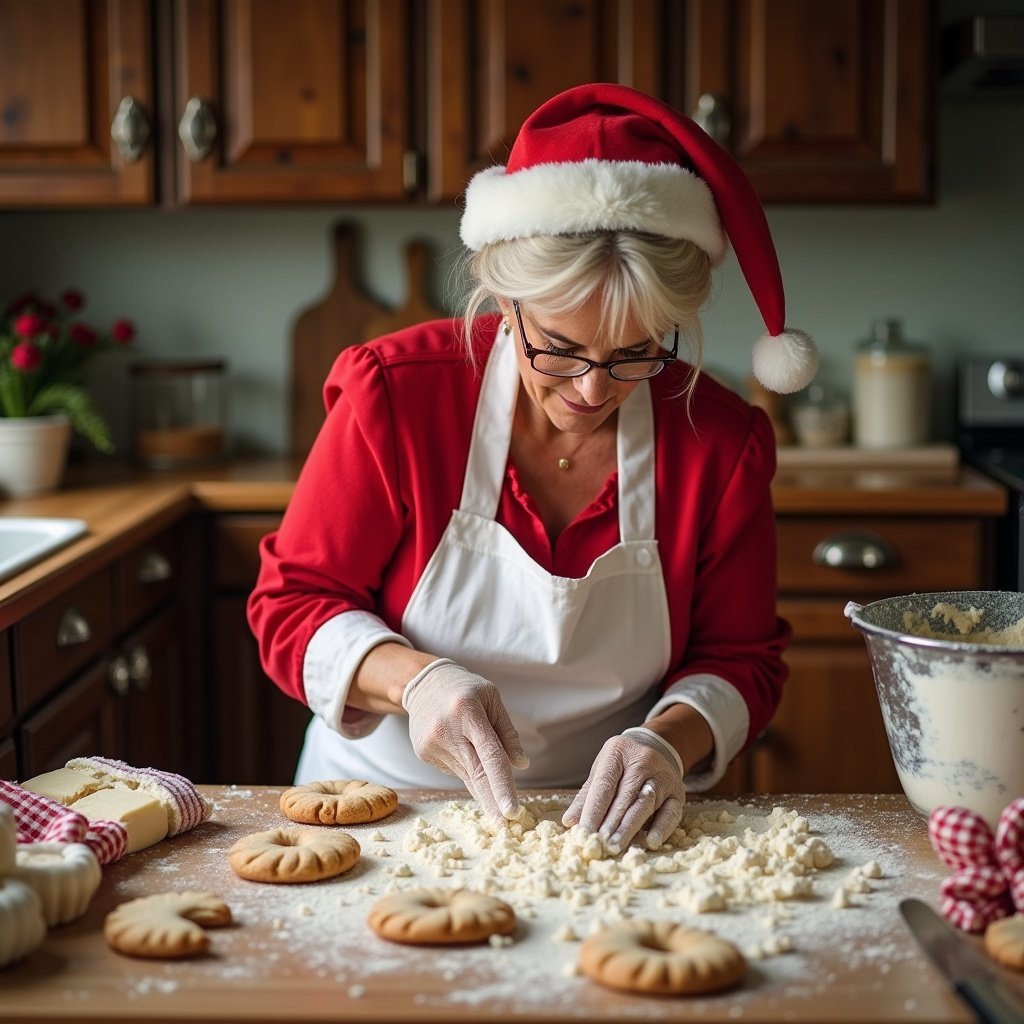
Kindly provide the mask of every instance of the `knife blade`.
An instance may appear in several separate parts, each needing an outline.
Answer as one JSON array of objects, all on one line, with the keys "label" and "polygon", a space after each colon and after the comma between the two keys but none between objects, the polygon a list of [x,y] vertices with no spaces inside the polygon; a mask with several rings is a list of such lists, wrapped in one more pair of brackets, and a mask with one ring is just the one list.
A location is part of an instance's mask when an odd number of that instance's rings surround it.
[{"label": "knife blade", "polygon": [[900,901],[899,909],[912,934],[932,962],[942,973],[958,996],[968,1004],[984,1024],[1021,1024],[1024,1020],[1024,1003],[1014,995],[985,956],[979,953],[930,906],[921,900],[911,898]]}]

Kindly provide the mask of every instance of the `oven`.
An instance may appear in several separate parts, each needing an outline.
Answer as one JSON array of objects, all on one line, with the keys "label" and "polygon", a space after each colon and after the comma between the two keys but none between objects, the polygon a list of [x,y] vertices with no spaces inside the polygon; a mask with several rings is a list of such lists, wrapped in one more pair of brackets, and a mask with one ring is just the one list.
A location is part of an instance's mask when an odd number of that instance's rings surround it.
[{"label": "oven", "polygon": [[1024,592],[1024,357],[966,359],[959,368],[958,395],[958,443],[964,460],[1007,487],[1009,494],[1008,511],[997,526],[997,552],[996,583],[997,589]]}]

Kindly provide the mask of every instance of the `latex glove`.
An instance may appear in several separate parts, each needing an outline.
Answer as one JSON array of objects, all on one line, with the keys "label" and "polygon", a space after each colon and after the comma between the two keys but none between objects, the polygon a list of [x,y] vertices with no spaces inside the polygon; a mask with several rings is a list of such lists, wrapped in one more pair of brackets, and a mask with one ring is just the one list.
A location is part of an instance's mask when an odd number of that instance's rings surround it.
[{"label": "latex glove", "polygon": [[490,681],[447,659],[439,659],[426,666],[405,687],[401,702],[409,716],[409,732],[414,750],[421,760],[461,779],[470,793],[494,820],[517,817],[519,802],[512,768],[527,768],[529,763],[518,734],[503,704],[497,687]]},{"label": "latex glove", "polygon": [[644,825],[649,822],[646,842],[649,849],[658,849],[680,824],[686,796],[682,761],[673,747],[658,734],[644,727],[629,728],[606,742],[594,762],[587,780],[563,816],[562,823],[568,827],[580,823],[587,831],[599,833],[612,853],[624,850]]}]

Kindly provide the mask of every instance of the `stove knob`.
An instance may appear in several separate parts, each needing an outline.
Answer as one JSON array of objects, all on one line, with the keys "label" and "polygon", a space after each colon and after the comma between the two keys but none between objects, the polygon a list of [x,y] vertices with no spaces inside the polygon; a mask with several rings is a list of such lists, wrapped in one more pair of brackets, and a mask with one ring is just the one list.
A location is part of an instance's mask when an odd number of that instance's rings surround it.
[{"label": "stove knob", "polygon": [[1024,362],[1000,360],[992,363],[988,370],[987,381],[990,390],[993,395],[1001,399],[1015,399],[1024,397]]}]

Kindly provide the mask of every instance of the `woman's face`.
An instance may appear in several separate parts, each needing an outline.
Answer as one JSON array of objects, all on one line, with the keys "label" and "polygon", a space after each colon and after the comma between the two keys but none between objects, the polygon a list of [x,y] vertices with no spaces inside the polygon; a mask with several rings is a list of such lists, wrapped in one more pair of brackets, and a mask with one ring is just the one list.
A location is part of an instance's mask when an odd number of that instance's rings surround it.
[{"label": "woman's face", "polygon": [[[613,378],[606,369],[592,369],[584,375],[571,378],[554,377],[535,370],[526,354],[511,301],[502,300],[499,304],[516,337],[515,347],[519,370],[526,393],[557,429],[572,433],[590,433],[607,421],[637,386],[640,381],[623,381]],[[570,313],[553,315],[533,311],[528,304],[519,303],[527,343],[536,349],[586,357],[599,362],[644,354],[657,355],[657,347],[632,318],[628,320],[622,337],[612,338],[600,335],[600,296],[594,296],[584,305]]]}]

